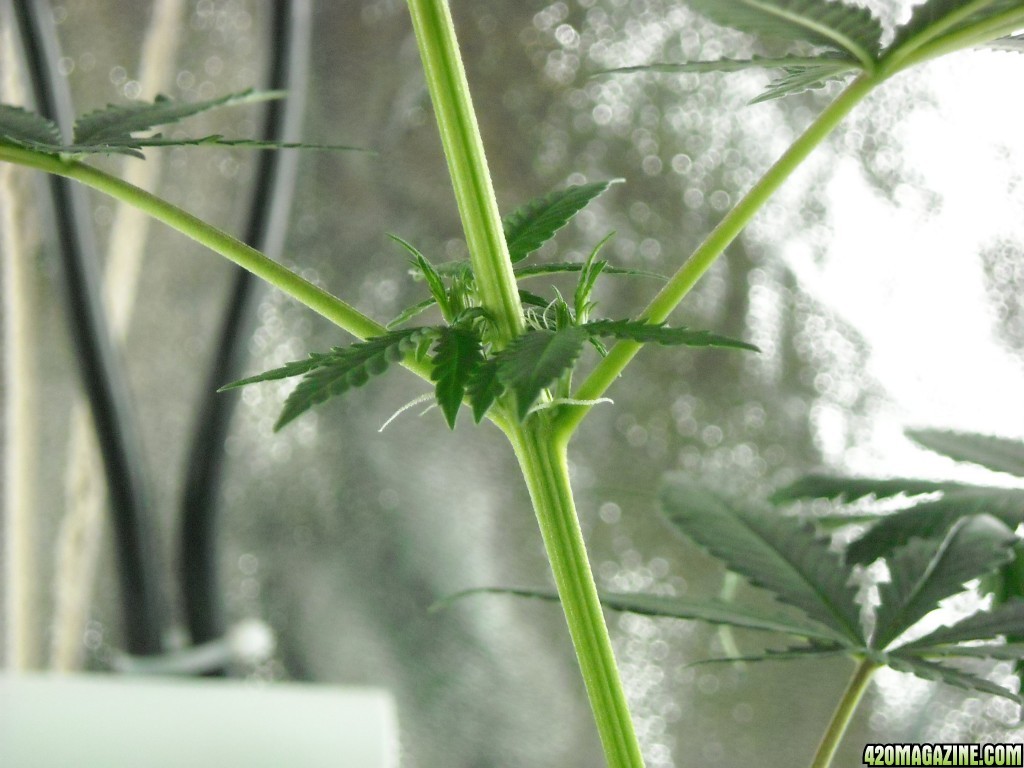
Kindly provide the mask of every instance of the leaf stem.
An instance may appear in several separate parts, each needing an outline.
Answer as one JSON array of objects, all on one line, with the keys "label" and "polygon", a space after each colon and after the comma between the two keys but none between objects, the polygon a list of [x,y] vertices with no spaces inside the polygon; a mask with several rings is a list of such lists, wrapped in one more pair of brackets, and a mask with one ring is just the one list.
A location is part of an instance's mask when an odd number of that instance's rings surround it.
[{"label": "leaf stem", "polygon": [[811,764],[811,768],[829,768],[839,745],[874,672],[878,667],[877,663],[869,659],[862,659],[858,664],[824,734]]},{"label": "leaf stem", "polygon": [[524,424],[517,423],[506,429],[528,487],[584,681],[609,768],[642,768],[643,763],[590,566],[569,480],[566,443],[550,430],[549,420],[542,414],[536,414]]},{"label": "leaf stem", "polygon": [[[361,339],[386,333],[385,328],[350,305],[237,239],[166,201],[98,169],[75,160],[70,160],[20,147],[0,143],[0,160],[14,163],[75,180],[137,208],[226,258],[277,288],[341,328]],[[406,367],[429,381],[429,368],[424,364],[406,361]]]},{"label": "leaf stem", "polygon": [[431,98],[433,104],[483,307],[490,313],[496,328],[499,348],[524,331],[525,325],[517,284],[510,260],[494,191],[448,4],[445,0],[408,0],[409,7]]},{"label": "leaf stem", "polygon": [[[648,305],[639,317],[651,323],[663,322],[770,198],[808,156],[837,126],[846,115],[865,97],[878,82],[878,78],[865,72],[852,82],[819,116],[719,223],[696,250]],[[573,396],[581,400],[595,400],[603,396],[643,345],[621,340],[595,368]],[[558,430],[572,434],[589,411],[589,406],[576,406],[564,409],[558,421]]]}]

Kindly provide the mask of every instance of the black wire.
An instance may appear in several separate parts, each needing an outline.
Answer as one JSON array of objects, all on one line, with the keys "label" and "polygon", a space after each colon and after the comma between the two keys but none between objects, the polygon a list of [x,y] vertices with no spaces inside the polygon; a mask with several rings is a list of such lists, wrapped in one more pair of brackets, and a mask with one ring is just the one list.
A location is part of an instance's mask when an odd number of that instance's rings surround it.
[{"label": "black wire", "polygon": [[[84,389],[89,401],[105,471],[118,560],[126,649],[134,655],[158,654],[163,650],[165,615],[159,584],[158,551],[145,489],[137,427],[123,371],[116,354],[103,311],[101,273],[91,221],[91,208],[85,190],[65,179],[51,175],[49,185],[54,227],[63,270],[66,315]],[[75,115],[65,78],[56,69],[61,54],[50,4],[41,0],[6,1],[13,11],[28,68],[34,99],[40,113],[58,124],[67,139]]]},{"label": "black wire", "polygon": [[[217,548],[217,499],[223,468],[225,438],[237,395],[233,393],[216,394],[217,387],[239,377],[255,306],[254,295],[255,281],[251,274],[239,268],[235,276],[232,291],[222,322],[217,350],[207,377],[204,399],[197,410],[181,502],[180,567],[186,620],[193,644],[220,638],[225,629],[222,593],[219,583]],[[311,12],[309,0],[278,0],[273,5],[271,26],[272,48],[268,88],[288,91],[286,100],[269,102],[262,133],[264,138],[298,142],[308,79],[308,54],[311,35]],[[243,240],[275,259],[282,253],[294,189],[298,158],[293,151],[261,152],[256,175],[256,187]]]}]

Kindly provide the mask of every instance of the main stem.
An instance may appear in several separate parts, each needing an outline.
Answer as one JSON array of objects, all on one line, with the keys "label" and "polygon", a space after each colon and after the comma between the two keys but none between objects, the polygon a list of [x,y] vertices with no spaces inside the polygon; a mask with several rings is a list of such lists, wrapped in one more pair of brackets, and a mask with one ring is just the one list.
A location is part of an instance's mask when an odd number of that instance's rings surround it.
[{"label": "main stem", "polygon": [[[565,433],[551,430],[549,415],[538,414],[524,424],[510,416],[502,425],[513,446],[529,490],[609,767],[614,768],[642,768],[643,762],[629,713],[575,510],[568,474]],[[524,331],[525,322],[500,217],[450,12],[446,0],[407,0],[466,236],[481,302],[495,326],[494,342],[499,348]]]},{"label": "main stem", "polygon": [[859,662],[823,736],[810,768],[829,768],[839,745],[874,672],[879,665],[868,659],[864,659]]},{"label": "main stem", "polygon": [[597,726],[608,765],[614,768],[643,768],[643,760],[634,730],[590,566],[569,482],[566,441],[553,432],[545,415],[539,414],[524,425],[518,424],[507,430],[528,487]]}]

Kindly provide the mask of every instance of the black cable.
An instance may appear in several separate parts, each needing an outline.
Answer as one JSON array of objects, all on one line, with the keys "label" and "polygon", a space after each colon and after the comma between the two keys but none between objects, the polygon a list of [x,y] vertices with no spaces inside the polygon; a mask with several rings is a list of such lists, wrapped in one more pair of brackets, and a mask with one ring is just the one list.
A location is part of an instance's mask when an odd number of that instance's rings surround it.
[{"label": "black cable", "polygon": [[[145,490],[138,431],[123,372],[112,343],[103,309],[101,272],[91,220],[91,207],[85,190],[64,178],[49,176],[51,211],[64,277],[66,315],[82,381],[89,402],[104,466],[117,551],[126,649],[133,655],[157,654],[163,650],[165,611],[159,587],[159,554]],[[51,9],[45,0],[6,0],[15,17],[38,112],[59,124],[66,139],[75,115],[66,81],[57,69],[61,51]]]},{"label": "black cable", "polygon": [[[180,567],[186,619],[193,644],[220,638],[226,628],[218,573],[217,540],[217,500],[223,467],[225,439],[237,393],[215,393],[218,387],[239,377],[255,306],[254,295],[255,281],[251,274],[239,268],[235,276],[232,292],[222,321],[218,346],[207,376],[204,399],[197,410],[181,502]],[[268,88],[287,90],[286,100],[269,102],[262,131],[263,138],[284,141],[299,141],[308,77],[308,55],[312,29],[310,0],[277,0],[273,6],[271,27],[272,49]],[[295,185],[297,159],[295,151],[261,152],[256,175],[256,187],[243,240],[274,259],[281,257]]]}]

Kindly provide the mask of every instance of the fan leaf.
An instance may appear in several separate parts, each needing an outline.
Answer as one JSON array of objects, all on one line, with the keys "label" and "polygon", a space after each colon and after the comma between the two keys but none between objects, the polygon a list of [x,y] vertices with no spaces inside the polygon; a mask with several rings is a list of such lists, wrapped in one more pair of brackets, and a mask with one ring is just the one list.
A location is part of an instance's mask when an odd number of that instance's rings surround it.
[{"label": "fan leaf", "polygon": [[28,148],[53,152],[59,150],[62,141],[59,129],[55,123],[36,113],[17,107],[0,103],[0,140]]},{"label": "fan leaf", "polygon": [[498,382],[516,393],[519,419],[523,419],[544,388],[549,386],[572,367],[589,335],[582,327],[570,326],[556,330],[538,330],[530,331],[516,338],[496,356]]},{"label": "fan leaf", "polygon": [[685,534],[724,562],[729,569],[745,577],[753,583],[771,591],[783,602],[801,609],[810,617],[857,644],[864,644],[854,590],[847,585],[850,574],[836,555],[830,551],[826,540],[817,537],[812,527],[793,518],[771,513],[759,514],[735,509],[717,497],[676,478],[668,483],[662,493],[663,506],[670,521]]},{"label": "fan leaf", "polygon": [[585,329],[587,333],[593,336],[605,336],[642,343],[655,343],[667,346],[716,347],[733,348],[759,352],[759,348],[751,344],[704,330],[694,330],[683,327],[670,327],[660,324],[649,324],[642,321],[626,320],[600,320],[584,324],[581,328]]},{"label": "fan leaf", "polygon": [[517,209],[503,220],[504,233],[512,263],[520,262],[550,239],[580,211],[619,179],[572,186],[533,200]]},{"label": "fan leaf", "polygon": [[1024,442],[986,435],[927,429],[905,430],[908,437],[929,450],[939,453],[960,462],[970,462],[998,472],[1003,472],[1019,477],[1024,477]]},{"label": "fan leaf", "polygon": [[[788,56],[775,58],[755,56],[749,59],[731,59],[727,58],[709,61],[692,61],[675,63],[663,62],[604,70],[600,74],[621,74],[644,73],[679,74],[689,73],[732,72],[754,69],[780,69],[810,67],[816,66],[824,62],[834,62],[838,60],[833,56]],[[843,58],[854,66],[858,66],[856,60]]]},{"label": "fan leaf", "polygon": [[1016,599],[1002,604],[996,605],[989,610],[976,613],[950,626],[943,626],[926,635],[900,647],[900,651],[929,647],[948,646],[963,642],[994,639],[999,636],[1017,636],[1024,635],[1024,600]]},{"label": "fan leaf", "polygon": [[947,492],[938,500],[921,502],[910,508],[885,515],[862,536],[849,546],[846,556],[848,562],[867,565],[880,557],[886,557],[897,547],[904,545],[913,538],[941,538],[955,521],[961,517],[986,514],[995,517],[1014,530],[1024,519],[1024,490],[963,486],[959,489]]},{"label": "fan leaf", "polygon": [[979,676],[918,657],[914,655],[904,655],[892,652],[883,655],[885,663],[896,671],[913,674],[925,680],[941,682],[971,692],[988,693],[1006,698],[1019,704],[1023,701],[1019,696],[1006,689]]},{"label": "fan leaf", "polygon": [[[437,336],[438,331],[433,328],[413,328],[389,333],[317,356],[313,367],[307,367],[303,379],[287,398],[283,409],[274,427],[275,432],[315,405],[342,394],[352,388],[362,386],[372,377],[384,373],[391,363],[400,361],[406,354],[413,352],[423,340]],[[311,360],[291,364],[231,385],[235,386],[294,375],[303,367],[315,361]]]},{"label": "fan leaf", "polygon": [[879,499],[889,498],[899,495],[912,496],[956,489],[966,487],[960,484],[900,478],[893,479],[849,478],[841,476],[818,474],[810,474],[775,492],[770,498],[773,503],[783,503],[806,499],[825,499],[852,502],[869,496]]},{"label": "fan leaf", "polygon": [[[578,262],[559,262],[557,263],[524,266],[516,268],[515,273],[517,279],[521,279],[543,275],[562,273],[580,273],[586,264]],[[606,266],[602,270],[602,274],[646,277],[666,281],[666,277],[658,273],[649,271]]]},{"label": "fan leaf", "polygon": [[772,36],[829,47],[851,55],[866,69],[872,70],[879,54],[882,29],[880,22],[866,8],[824,0],[688,0],[689,5],[714,22],[756,35]]},{"label": "fan leaf", "polygon": [[454,429],[458,412],[466,393],[467,386],[475,370],[484,362],[480,338],[470,328],[454,327],[439,328],[439,336],[434,349],[432,380],[436,382],[435,391],[436,399],[450,428]]},{"label": "fan leaf", "polygon": [[[826,627],[806,619],[785,614],[777,610],[748,607],[713,598],[706,599],[646,594],[620,594],[603,592],[599,596],[602,604],[606,609],[662,618],[703,621],[712,624],[731,626],[737,628],[771,632],[832,643],[845,643],[846,638]],[[488,587],[465,590],[443,600],[445,605],[463,597],[480,594],[504,594],[555,602],[560,601],[557,593],[551,590]]]},{"label": "fan leaf", "polygon": [[847,75],[858,68],[855,63],[833,59],[832,63],[787,68],[785,74],[771,82],[766,90],[758,96],[751,100],[751,104],[759,103],[824,87],[830,82],[841,80]]},{"label": "fan leaf", "polygon": [[182,102],[160,95],[152,102],[136,102],[119,105],[109,105],[105,108],[85,114],[75,122],[73,144],[85,147],[114,146],[132,146],[135,141],[134,133],[151,130],[156,127],[175,123],[185,118],[197,115],[220,107],[265,101],[284,97],[284,93],[279,91],[258,92],[251,89],[214,99],[192,102]]},{"label": "fan leaf", "polygon": [[965,582],[991,571],[1010,560],[1016,538],[1007,526],[995,518],[986,514],[958,520],[942,539],[915,539],[895,552],[888,562],[891,581],[880,586],[881,603],[876,614],[876,626],[871,646],[882,650],[925,615],[938,607],[939,601],[962,590]]}]

